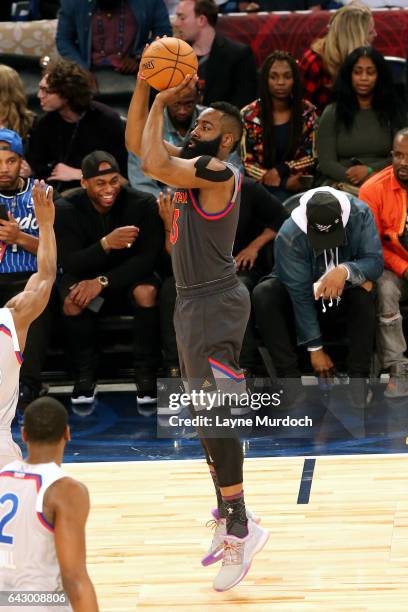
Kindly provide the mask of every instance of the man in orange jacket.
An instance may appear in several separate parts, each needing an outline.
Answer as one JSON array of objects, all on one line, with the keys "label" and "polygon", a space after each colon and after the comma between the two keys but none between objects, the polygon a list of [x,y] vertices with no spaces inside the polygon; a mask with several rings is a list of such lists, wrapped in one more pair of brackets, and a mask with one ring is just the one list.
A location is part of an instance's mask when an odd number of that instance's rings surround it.
[{"label": "man in orange jacket", "polygon": [[383,247],[385,270],[378,282],[378,312],[379,322],[377,330],[377,352],[384,369],[389,370],[391,375],[385,394],[389,398],[408,396],[408,359],[404,354],[407,348],[406,340],[404,335],[399,303],[408,299],[408,128],[404,128],[395,135],[392,151],[393,163],[364,183],[359,192],[359,198],[367,203],[373,212]]}]

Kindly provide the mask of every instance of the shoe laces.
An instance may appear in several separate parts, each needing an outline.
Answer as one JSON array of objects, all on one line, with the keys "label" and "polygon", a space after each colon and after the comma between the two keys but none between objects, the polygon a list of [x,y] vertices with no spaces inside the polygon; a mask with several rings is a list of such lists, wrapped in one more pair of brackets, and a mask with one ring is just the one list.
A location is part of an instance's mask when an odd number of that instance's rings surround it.
[{"label": "shoe laces", "polygon": [[244,543],[236,542],[230,542],[224,539],[224,552],[223,565],[227,566],[232,565],[242,565],[244,548]]},{"label": "shoe laces", "polygon": [[214,533],[213,535],[221,535],[216,533],[218,530],[223,531],[223,535],[225,535],[223,520],[221,518],[217,520],[215,519],[211,519],[207,521],[206,526],[207,527],[211,529]]},{"label": "shoe laces", "polygon": [[219,520],[213,519],[211,519],[206,522],[206,527],[210,528],[213,530],[215,530],[217,527],[219,523],[220,519]]}]

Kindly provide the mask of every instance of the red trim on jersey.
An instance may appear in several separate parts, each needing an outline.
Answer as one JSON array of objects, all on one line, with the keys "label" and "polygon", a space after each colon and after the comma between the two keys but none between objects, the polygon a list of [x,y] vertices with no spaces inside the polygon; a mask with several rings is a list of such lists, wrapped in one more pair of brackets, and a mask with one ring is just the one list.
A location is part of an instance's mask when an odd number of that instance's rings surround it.
[{"label": "red trim on jersey", "polygon": [[[236,202],[236,198],[230,202],[222,211],[215,213],[208,213],[203,210],[198,201],[195,197],[192,189],[189,189],[188,191],[194,208],[199,215],[208,220],[217,220],[222,218],[226,216],[233,208]],[[239,174],[238,185],[236,191],[236,197],[241,189],[242,176],[241,173]]]},{"label": "red trim on jersey", "polygon": [[3,324],[0,324],[0,331],[5,333],[5,334],[11,338],[12,338],[12,335],[10,329]]},{"label": "red trim on jersey", "polygon": [[43,514],[39,512],[37,512],[37,516],[42,525],[50,532],[53,534],[54,534],[54,526],[46,521],[46,520]]},{"label": "red trim on jersey", "polygon": [[[38,493],[41,487],[42,481],[42,477],[38,474],[28,473],[16,471],[8,471],[6,472],[0,472],[0,477],[6,476],[20,480],[34,480],[36,485],[37,493]],[[38,518],[40,522],[49,532],[54,533],[54,528],[52,524],[48,523],[43,514],[37,511],[36,513]],[[16,476],[17,473],[20,476]]]},{"label": "red trim on jersey", "polygon": [[228,377],[232,378],[237,381],[240,381],[245,379],[245,375],[241,372],[240,374],[235,373],[232,369],[217,361],[211,358],[208,358],[208,362],[209,362],[211,366],[226,374]]}]

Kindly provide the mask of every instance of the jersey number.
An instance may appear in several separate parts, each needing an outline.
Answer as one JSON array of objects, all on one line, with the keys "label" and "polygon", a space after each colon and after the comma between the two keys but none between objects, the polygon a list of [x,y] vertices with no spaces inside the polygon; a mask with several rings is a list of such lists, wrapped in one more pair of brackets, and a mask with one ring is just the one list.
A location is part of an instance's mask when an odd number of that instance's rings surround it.
[{"label": "jersey number", "polygon": [[12,506],[10,510],[0,521],[0,543],[11,544],[13,543],[13,537],[8,535],[4,535],[3,531],[6,526],[14,517],[17,511],[19,503],[18,497],[13,493],[5,493],[0,499],[0,506],[8,502],[11,502]]},{"label": "jersey number", "polygon": [[177,242],[179,230],[178,227],[177,222],[179,218],[180,214],[180,210],[177,208],[175,208],[173,214],[173,223],[171,232],[170,237],[170,243],[174,245]]}]

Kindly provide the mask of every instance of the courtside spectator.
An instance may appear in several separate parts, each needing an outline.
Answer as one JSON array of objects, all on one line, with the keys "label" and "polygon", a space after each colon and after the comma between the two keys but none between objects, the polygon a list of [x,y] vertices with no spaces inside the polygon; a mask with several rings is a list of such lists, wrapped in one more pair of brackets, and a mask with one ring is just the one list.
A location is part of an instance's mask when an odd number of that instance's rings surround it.
[{"label": "courtside spectator", "polygon": [[260,84],[260,97],[241,110],[245,127],[243,143],[243,161],[246,173],[250,176],[261,181],[281,202],[294,193],[302,191],[306,188],[301,176],[313,174],[315,165],[314,140],[316,125],[316,115],[314,106],[302,98],[302,91],[297,64],[290,54],[278,50],[266,58],[261,69]]},{"label": "courtside spectator", "polygon": [[[178,100],[165,108],[164,115],[163,139],[176,146],[184,146],[185,139],[194,125],[198,116],[204,107],[198,104],[198,90],[181,92]],[[159,194],[166,187],[157,181],[146,175],[142,172],[140,159],[134,153],[129,153],[128,170],[129,179],[131,186],[141,190],[152,194],[157,198]]]},{"label": "courtside spectator", "polygon": [[107,106],[92,100],[92,90],[87,72],[74,63],[59,59],[48,66],[40,82],[38,95],[42,109],[46,114],[42,116],[32,131],[27,159],[36,177],[46,179],[60,192],[73,187],[78,187],[82,175],[81,170],[82,159],[91,152],[98,149],[105,150],[116,158],[123,176],[127,176],[127,154],[124,137],[124,124],[117,113]]},{"label": "courtside spectator", "polygon": [[154,273],[156,262],[163,247],[163,230],[156,203],[152,196],[121,185],[118,162],[106,152],[96,151],[85,157],[82,164],[82,187],[59,200],[56,207],[56,231],[59,259],[63,272],[59,287],[72,362],[75,372],[75,384],[71,399],[73,403],[90,403],[94,399],[97,370],[96,335],[97,316],[99,312],[123,312],[124,305],[130,301],[134,314],[134,353],[135,379],[139,401],[152,402],[156,396],[156,371],[160,358],[159,324],[156,303],[158,281]]},{"label": "courtside spectator", "polygon": [[[0,304],[2,305],[22,291],[31,275],[37,271],[38,226],[35,216],[31,194],[34,182],[31,178],[25,179],[19,176],[24,154],[22,139],[16,132],[6,129],[0,129],[0,203],[2,210],[0,221]],[[21,368],[19,409],[23,410],[25,406],[40,395],[42,386],[41,381],[41,372],[46,353],[50,323],[49,306],[30,326],[24,353],[24,360]]]},{"label": "courtside spectator", "polygon": [[131,92],[134,87],[134,76],[138,70],[140,57],[146,43],[158,36],[172,35],[172,30],[167,9],[164,0],[96,0],[91,3],[85,0],[61,0],[61,8],[58,15],[58,23],[56,41],[58,51],[63,58],[73,61],[93,73],[96,78],[100,92],[111,92],[119,87],[128,86]]},{"label": "courtside spectator", "polygon": [[[0,128],[7,128],[20,134],[26,149],[34,120],[34,114],[27,108],[27,100],[23,84],[19,75],[14,69],[4,64],[0,64]],[[25,160],[23,160],[20,169],[20,175],[26,178],[31,175],[31,169]]]},{"label": "courtside spectator", "polygon": [[17,132],[23,140],[27,139],[33,124],[34,118],[34,114],[27,108],[27,99],[24,90],[23,84],[17,72],[12,68],[4,64],[0,64],[0,127],[9,129]]},{"label": "courtside spectator", "polygon": [[402,109],[394,89],[391,73],[382,55],[372,47],[360,47],[351,53],[340,68],[335,85],[336,102],[326,107],[320,119],[317,136],[317,150],[322,184],[331,184],[347,191],[356,190],[372,174],[382,169],[391,163],[391,152],[393,136],[400,128],[407,124],[407,112]]},{"label": "courtside spectator", "polygon": [[198,71],[200,92],[202,93],[202,103],[207,106],[214,102],[222,100],[229,102],[240,108],[254,99],[256,92],[256,67],[251,47],[235,42],[215,32],[218,15],[218,8],[214,0],[181,0],[177,7],[174,25],[180,37],[191,44],[198,57],[199,63]]},{"label": "courtside spectator", "polygon": [[390,398],[408,396],[408,359],[405,354],[407,347],[400,310],[400,302],[408,299],[408,212],[407,208],[408,176],[408,127],[398,132],[394,139],[392,155],[392,164],[365,182],[359,193],[359,197],[371,207],[381,239],[384,257],[385,271],[377,283],[378,306],[377,310],[378,320],[376,349],[382,369],[390,371],[391,376],[384,395]]},{"label": "courtside spectator", "polygon": [[328,24],[328,33],[322,38],[317,39],[303,55],[299,65],[306,98],[316,106],[319,115],[332,99],[332,87],[337,75],[339,68],[349,54],[358,47],[371,45],[376,36],[374,21],[371,11],[360,4],[351,4],[336,11],[330,18]]},{"label": "courtside spectator", "polygon": [[270,277],[258,284],[253,293],[256,321],[262,338],[271,355],[278,377],[295,379],[286,389],[292,400],[300,390],[300,373],[294,339],[296,330],[297,344],[308,350],[313,371],[320,377],[331,379],[334,375],[334,363],[324,348],[323,325],[328,322],[338,323],[341,312],[347,315],[345,333],[349,340],[347,364],[348,374],[355,381],[350,388],[352,402],[360,406],[365,405],[366,397],[365,379],[369,374],[374,345],[375,325],[375,300],[373,285],[384,269],[381,244],[372,214],[367,205],[353,197],[328,187],[309,190],[301,196],[299,205],[283,225],[275,240],[275,269]]}]

